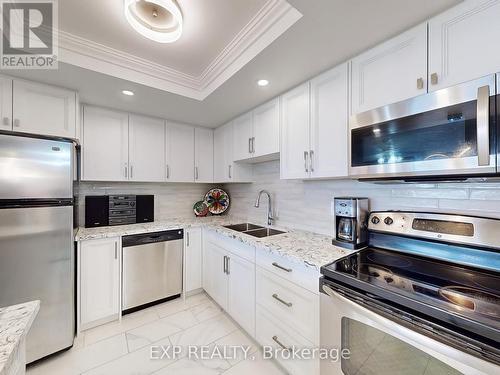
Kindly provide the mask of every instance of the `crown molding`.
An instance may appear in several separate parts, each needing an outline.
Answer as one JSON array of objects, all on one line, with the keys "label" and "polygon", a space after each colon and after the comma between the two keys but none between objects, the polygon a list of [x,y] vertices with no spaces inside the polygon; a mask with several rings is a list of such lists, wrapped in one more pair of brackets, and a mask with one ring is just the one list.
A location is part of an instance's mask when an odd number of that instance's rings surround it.
[{"label": "crown molding", "polygon": [[59,61],[78,66],[91,70],[198,100],[203,100],[225,82],[300,19],[303,15],[284,0],[268,0],[257,13],[205,69],[200,76],[192,76],[171,68],[75,35],[59,30]]}]

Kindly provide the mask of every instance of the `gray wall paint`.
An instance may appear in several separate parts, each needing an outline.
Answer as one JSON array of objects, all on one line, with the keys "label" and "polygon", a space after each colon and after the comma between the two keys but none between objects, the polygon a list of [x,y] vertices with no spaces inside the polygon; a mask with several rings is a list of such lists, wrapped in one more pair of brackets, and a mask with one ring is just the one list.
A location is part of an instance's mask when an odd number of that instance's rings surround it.
[{"label": "gray wall paint", "polygon": [[392,209],[449,212],[500,218],[500,183],[491,183],[471,184],[467,183],[445,184],[429,184],[379,185],[346,180],[310,181],[279,180],[279,161],[254,165],[254,184],[230,184],[224,185],[232,200],[231,213],[243,216],[254,222],[265,223],[267,204],[263,203],[259,209],[253,207],[259,189],[267,189],[272,195],[276,207],[277,225],[308,230],[329,235],[333,233],[333,217],[331,213],[331,204],[335,196],[359,196],[370,198],[371,210],[385,210]]},{"label": "gray wall paint", "polygon": [[78,209],[79,225],[83,227],[85,214],[84,196],[90,195],[129,194],[151,194],[155,195],[155,220],[164,220],[169,218],[188,217],[194,216],[192,208],[195,202],[202,200],[207,191],[212,187],[208,184],[180,183],[97,183],[81,182],[77,188],[78,196]]}]

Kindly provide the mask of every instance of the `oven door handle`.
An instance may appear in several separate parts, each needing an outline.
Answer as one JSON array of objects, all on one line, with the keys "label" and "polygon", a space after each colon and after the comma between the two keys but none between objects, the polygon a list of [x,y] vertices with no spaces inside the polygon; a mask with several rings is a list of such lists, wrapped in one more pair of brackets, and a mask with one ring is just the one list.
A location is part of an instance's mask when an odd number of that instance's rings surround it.
[{"label": "oven door handle", "polygon": [[489,85],[478,87],[477,102],[477,118],[476,122],[477,130],[477,139],[478,161],[479,166],[490,166],[490,151],[489,116],[490,89]]}]

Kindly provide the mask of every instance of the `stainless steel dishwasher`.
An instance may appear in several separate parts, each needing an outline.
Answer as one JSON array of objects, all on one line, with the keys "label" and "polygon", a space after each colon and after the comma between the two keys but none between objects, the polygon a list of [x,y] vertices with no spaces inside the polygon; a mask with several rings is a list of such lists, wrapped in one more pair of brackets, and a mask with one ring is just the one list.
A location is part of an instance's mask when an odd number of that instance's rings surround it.
[{"label": "stainless steel dishwasher", "polygon": [[182,291],[183,249],[183,230],[171,230],[167,231],[125,236],[122,238],[123,256],[122,295],[122,312],[128,313],[180,296]]}]

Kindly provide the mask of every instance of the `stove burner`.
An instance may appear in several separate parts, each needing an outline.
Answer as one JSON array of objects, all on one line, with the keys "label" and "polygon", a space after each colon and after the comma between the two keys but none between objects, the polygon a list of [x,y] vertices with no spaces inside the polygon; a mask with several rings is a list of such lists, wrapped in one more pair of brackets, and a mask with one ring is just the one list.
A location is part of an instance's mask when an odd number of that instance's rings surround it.
[{"label": "stove burner", "polygon": [[375,263],[381,263],[385,265],[386,266],[390,266],[394,267],[405,268],[409,267],[413,264],[407,259],[405,259],[398,257],[383,255],[376,253],[372,253],[367,255],[367,259]]},{"label": "stove burner", "polygon": [[385,267],[380,266],[367,263],[360,263],[354,267],[360,274],[364,274],[378,279],[383,279],[390,278],[393,274],[393,272],[389,269]]},{"label": "stove burner", "polygon": [[457,286],[451,286],[447,287],[439,288],[439,293],[443,298],[457,306],[474,311],[479,314],[491,317],[500,320],[500,297],[493,294],[469,287]]}]

